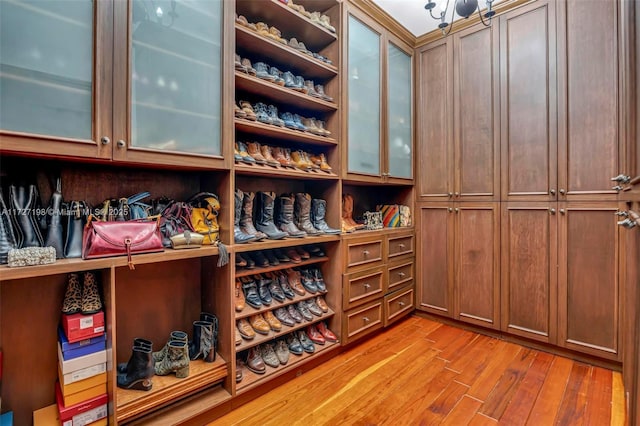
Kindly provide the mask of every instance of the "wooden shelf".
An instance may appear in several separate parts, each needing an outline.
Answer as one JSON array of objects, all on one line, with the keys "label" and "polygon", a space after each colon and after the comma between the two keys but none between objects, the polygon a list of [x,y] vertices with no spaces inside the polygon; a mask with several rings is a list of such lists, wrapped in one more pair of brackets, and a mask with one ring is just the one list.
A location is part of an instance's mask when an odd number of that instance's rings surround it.
[{"label": "wooden shelf", "polygon": [[235,346],[236,353],[241,352],[250,348],[290,333],[308,326],[330,318],[335,314],[330,308],[329,311],[321,316],[314,316],[310,322],[303,319],[303,323],[297,323],[293,326],[282,325],[282,329],[276,333],[272,330],[266,335],[256,333],[256,336],[250,340],[243,339],[240,345]]},{"label": "wooden shelf", "polygon": [[330,174],[320,171],[304,171],[297,169],[275,168],[271,166],[257,164],[253,165],[249,165],[242,163],[236,163],[235,168],[235,173],[243,175],[266,176],[273,177],[292,178],[308,180],[337,180],[338,176],[332,173]]},{"label": "wooden shelf", "polygon": [[[249,52],[257,57],[266,58],[281,65],[291,66],[307,79],[329,79],[338,75],[338,69],[332,64],[328,64],[274,40],[261,36],[257,33],[245,27],[236,24],[236,46],[241,46],[243,50]],[[306,46],[305,40],[298,40],[304,42]]]},{"label": "wooden shelf", "polygon": [[336,241],[340,240],[340,234],[336,235],[331,235],[309,236],[302,238],[287,238],[279,240],[269,240],[244,244],[238,244],[234,245],[234,252],[245,252],[278,248],[282,248],[303,245],[308,245]]},{"label": "wooden shelf", "polygon": [[324,345],[314,345],[316,349],[314,353],[310,354],[305,352],[301,355],[290,354],[289,360],[286,365],[275,368],[266,365],[266,372],[263,374],[257,374],[252,372],[245,367],[243,369],[243,380],[237,384],[237,394],[240,394],[258,386],[259,385],[304,364],[318,355],[340,347],[340,342],[330,343],[329,342]]},{"label": "wooden shelf", "polygon": [[293,304],[305,300],[312,299],[318,296],[325,296],[327,293],[318,293],[312,294],[307,292],[304,296],[300,296],[296,294],[293,300],[287,299],[283,302],[278,302],[275,298],[270,306],[263,306],[258,309],[253,308],[247,304],[244,309],[240,312],[235,311],[235,318],[236,320],[249,317],[253,315],[260,314],[268,311],[273,310]]},{"label": "wooden shelf", "polygon": [[[127,256],[119,256],[106,258],[84,260],[80,258],[61,259],[52,264],[21,267],[12,267],[4,266],[0,267],[0,281],[27,278],[31,277],[52,275],[109,268],[114,267],[128,267]],[[200,248],[175,250],[166,248],[164,252],[134,255],[132,257],[134,265],[144,264],[211,256],[216,256],[220,253],[217,247],[205,246]]]},{"label": "wooden shelf", "polygon": [[118,422],[122,422],[158,408],[162,406],[175,401],[192,393],[197,392],[222,381],[227,377],[227,362],[218,354],[215,362],[209,363],[199,360],[190,362],[190,373],[187,378],[179,379],[173,375],[153,377],[153,388],[149,391],[142,391],[117,388],[116,397],[116,417]]},{"label": "wooden shelf", "polygon": [[325,112],[332,112],[337,110],[337,105],[333,102],[329,102],[294,90],[242,72],[236,71],[235,76],[236,89],[240,89],[255,94],[266,97],[274,101],[280,102],[289,106],[293,106],[309,110]]},{"label": "wooden shelf", "polygon": [[274,266],[262,267],[257,267],[252,269],[240,268],[236,268],[235,276],[236,278],[277,271],[282,270],[301,267],[303,266],[325,262],[330,259],[326,256],[320,257],[312,257],[309,259],[303,260],[299,263],[287,262],[282,262],[278,265]]},{"label": "wooden shelf", "polygon": [[322,146],[336,146],[337,142],[334,138],[314,135],[309,133],[277,126],[249,120],[235,118],[235,126],[236,130],[256,135],[307,144]]},{"label": "wooden shelf", "polygon": [[[243,15],[247,18],[249,22],[256,22],[263,21],[270,26],[274,26],[281,31],[283,38],[288,40],[293,36],[304,43],[308,49],[318,51],[337,40],[336,34],[322,26],[315,23],[305,16],[277,0],[244,0],[236,3],[236,11],[239,15]],[[304,8],[310,12],[316,11],[315,7],[310,9]]]},{"label": "wooden shelf", "polygon": [[154,412],[144,418],[144,426],[151,426],[156,425],[163,426],[170,424],[180,424],[192,419],[230,400],[232,395],[220,385],[204,391],[168,407]]}]

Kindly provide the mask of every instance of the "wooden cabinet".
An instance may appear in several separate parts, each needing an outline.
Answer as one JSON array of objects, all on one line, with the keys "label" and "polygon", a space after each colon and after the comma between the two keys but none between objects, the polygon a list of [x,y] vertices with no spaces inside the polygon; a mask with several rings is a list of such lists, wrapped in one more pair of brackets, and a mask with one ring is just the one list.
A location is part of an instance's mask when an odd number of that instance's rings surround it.
[{"label": "wooden cabinet", "polygon": [[419,115],[425,118],[419,122],[418,139],[419,158],[426,163],[418,183],[418,197],[423,200],[497,200],[499,196],[499,146],[499,108],[498,25],[495,21],[491,27],[478,25],[454,34],[451,39],[440,40],[424,47],[419,54],[421,67],[419,93]]},{"label": "wooden cabinet", "polygon": [[355,182],[412,183],[413,176],[413,48],[392,35],[386,29],[351,5],[348,9],[344,46],[347,60],[345,84],[346,126],[345,131],[346,148],[343,153],[347,166],[343,177]]},{"label": "wooden cabinet", "polygon": [[[414,307],[414,270],[414,238],[413,229],[397,229],[390,228],[376,231],[363,231],[358,235],[343,235],[343,257],[346,261],[342,282],[342,305],[344,312],[342,329],[344,342],[350,343],[383,326],[388,325],[413,311]],[[364,251],[368,252],[365,257]]]},{"label": "wooden cabinet", "polygon": [[501,329],[513,334],[553,344],[557,343],[557,267],[558,263],[557,244],[557,208],[554,203],[527,203],[509,202],[503,204],[501,234],[502,246],[501,259]]},{"label": "wooden cabinet", "polygon": [[419,283],[417,297],[419,309],[490,328],[499,328],[500,296],[499,274],[500,248],[500,215],[498,203],[470,203],[423,204],[419,206],[420,213],[419,224],[420,233],[418,253],[421,265],[418,275]]},{"label": "wooden cabinet", "polygon": [[621,290],[619,270],[620,255],[624,250],[615,213],[619,210],[616,204],[584,203],[559,203],[559,213],[558,234],[559,238],[558,261],[558,344],[564,347],[619,361],[621,356],[620,322]]},{"label": "wooden cabinet", "polygon": [[[197,1],[193,5],[179,2],[149,10],[151,5],[139,0],[123,1],[105,1],[75,3],[69,10],[59,10],[55,3],[32,6],[20,3],[12,4],[4,15],[18,23],[24,17],[26,27],[43,28],[24,37],[17,36],[12,25],[3,26],[14,35],[3,39],[17,39],[26,44],[4,52],[34,49],[38,58],[25,61],[18,56],[4,55],[8,74],[3,73],[3,102],[13,102],[2,111],[12,111],[0,123],[4,151],[10,152],[86,158],[150,164],[161,164],[184,168],[222,168],[226,166],[222,156],[229,150],[222,145],[224,123],[231,119],[223,103],[223,76],[228,74],[222,64],[223,52],[230,40],[222,37],[223,24],[233,14],[230,5],[220,1]],[[24,120],[19,117],[39,117],[35,120]]]}]

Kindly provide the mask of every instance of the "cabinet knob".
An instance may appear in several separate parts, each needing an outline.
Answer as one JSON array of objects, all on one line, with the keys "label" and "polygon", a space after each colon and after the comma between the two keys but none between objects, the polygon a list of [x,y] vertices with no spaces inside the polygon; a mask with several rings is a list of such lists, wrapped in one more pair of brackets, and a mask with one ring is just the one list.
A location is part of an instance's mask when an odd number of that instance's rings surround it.
[{"label": "cabinet knob", "polygon": [[371,253],[367,250],[363,250],[362,253],[364,256],[367,256]]},{"label": "cabinet knob", "polygon": [[448,212],[453,212],[453,208],[449,207],[448,210]]},{"label": "cabinet knob", "polygon": [[460,195],[460,193],[459,192],[455,192],[454,195],[455,197],[459,197]]},{"label": "cabinet knob", "polygon": [[556,213],[556,209],[554,208],[550,208],[549,211],[550,214],[553,215]]},{"label": "cabinet knob", "polygon": [[550,189],[550,195],[556,195],[556,190],[554,189]]},{"label": "cabinet knob", "polygon": [[117,141],[117,145],[119,148],[123,148],[126,147],[126,142],[123,140],[121,139]]},{"label": "cabinet knob", "polygon": [[365,316],[364,318],[363,316],[363,321],[366,323],[370,321],[370,320],[369,318]]},{"label": "cabinet knob", "polygon": [[631,178],[631,177],[621,173],[618,176],[611,178],[611,181],[614,181],[619,183],[626,184],[630,182]]},{"label": "cabinet knob", "polygon": [[621,217],[628,217],[629,215],[630,214],[626,211],[619,211],[614,214]]},{"label": "cabinet knob", "polygon": [[636,221],[627,218],[622,221],[619,221],[617,222],[618,226],[622,226],[629,229],[633,228],[638,225],[637,224]]},{"label": "cabinet knob", "polygon": [[560,214],[564,215],[565,213],[565,209],[561,209],[559,210]]},{"label": "cabinet knob", "polygon": [[108,145],[110,142],[110,138],[106,136],[102,136],[100,140],[103,145]]},{"label": "cabinet knob", "polygon": [[613,187],[612,188],[612,189],[618,192],[624,189],[621,185],[617,185]]},{"label": "cabinet knob", "polygon": [[562,189],[562,187],[559,191],[559,192],[561,195],[565,195],[566,193],[565,189]]},{"label": "cabinet knob", "polygon": [[402,278],[406,276],[407,275],[403,272],[398,272],[398,275]]},{"label": "cabinet knob", "polygon": [[363,285],[365,289],[369,289],[371,286],[370,284],[366,283],[363,284]]},{"label": "cabinet knob", "polygon": [[454,208],[455,213],[459,213],[459,208]]},{"label": "cabinet knob", "polygon": [[400,306],[402,307],[406,305],[405,302],[401,301],[398,302],[399,306]]},{"label": "cabinet knob", "polygon": [[405,248],[405,244],[401,243],[397,246],[399,246],[399,248],[403,249]]},{"label": "cabinet knob", "polygon": [[452,196],[453,198],[453,192],[448,192],[447,196],[451,198]]}]

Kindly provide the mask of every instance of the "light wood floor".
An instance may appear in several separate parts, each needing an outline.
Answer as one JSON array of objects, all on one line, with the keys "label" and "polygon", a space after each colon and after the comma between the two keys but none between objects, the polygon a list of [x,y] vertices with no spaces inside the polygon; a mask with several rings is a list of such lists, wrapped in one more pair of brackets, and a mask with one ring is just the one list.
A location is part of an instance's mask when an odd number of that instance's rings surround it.
[{"label": "light wood floor", "polygon": [[530,349],[417,317],[411,317],[387,331],[335,357],[318,367],[227,414],[210,425],[405,425],[424,424],[469,425],[620,425],[624,424],[624,408],[621,374]]}]

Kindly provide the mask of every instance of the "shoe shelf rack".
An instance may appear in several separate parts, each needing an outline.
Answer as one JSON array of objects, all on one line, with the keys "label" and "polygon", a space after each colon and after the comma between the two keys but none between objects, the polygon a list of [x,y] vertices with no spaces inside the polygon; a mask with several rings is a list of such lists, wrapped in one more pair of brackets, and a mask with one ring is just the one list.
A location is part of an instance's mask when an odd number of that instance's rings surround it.
[{"label": "shoe shelf rack", "polygon": [[236,269],[235,274],[236,278],[254,275],[282,270],[292,268],[296,268],[308,265],[320,263],[328,261],[329,259],[326,255],[321,257],[313,257],[309,259],[302,260],[298,263],[288,262],[282,263],[282,261],[279,265],[264,267],[257,267],[250,269]]},{"label": "shoe shelf rack", "polygon": [[268,81],[239,71],[235,71],[236,89],[248,91],[257,95],[269,97],[275,101],[299,108],[310,109],[327,112],[336,111],[338,107],[336,103],[317,98],[292,89]]},{"label": "shoe shelf rack", "polygon": [[330,78],[338,75],[338,69],[334,65],[328,64],[305,54],[293,48],[278,42],[274,40],[263,37],[256,32],[237,24],[236,25],[236,43],[249,53],[253,54],[260,57],[270,58],[278,62],[295,64],[295,68],[302,74],[310,78]]},{"label": "shoe shelf rack", "polygon": [[297,169],[285,169],[281,167],[274,167],[269,165],[251,164],[253,165],[238,164],[236,167],[236,172],[245,175],[288,177],[313,180],[337,180],[338,176],[333,173],[328,173],[315,170],[305,171]]},{"label": "shoe shelf rack", "polygon": [[[245,340],[244,337],[241,344],[236,346],[236,352],[238,353],[246,350],[250,348],[286,335],[292,332],[329,319],[335,314],[333,310],[329,309],[328,312],[324,313],[320,316],[314,316],[311,321],[303,319],[302,323],[297,323],[293,326],[287,326],[283,324],[281,331],[276,331],[270,330],[267,335],[256,332],[256,336],[250,340]],[[285,303],[286,306],[294,302],[288,301],[291,303]],[[264,311],[271,310],[269,309],[264,309]],[[305,299],[311,298],[310,296]]]},{"label": "shoe shelf rack", "polygon": [[[128,266],[127,257],[110,257],[112,258],[89,259],[86,260],[79,258],[58,259],[55,263],[46,265],[40,265],[17,268],[12,268],[5,266],[0,266],[0,281],[20,279],[32,277],[54,275],[93,270],[106,269],[114,267],[124,267]],[[138,254],[133,257],[133,261],[134,265],[138,265],[196,258],[204,258],[214,256],[218,256],[220,250],[216,247],[203,247],[198,248],[182,250],[165,249],[164,252],[144,254]],[[210,261],[217,263],[217,258]]]},{"label": "shoe shelf rack", "polygon": [[[291,247],[299,245],[314,244],[337,241],[341,240],[339,235],[320,235],[320,236],[297,238],[288,238],[280,240],[269,240],[258,242],[251,242],[251,243],[235,245],[235,253],[277,248]],[[285,267],[279,269],[287,269]]]},{"label": "shoe shelf rack", "polygon": [[323,345],[314,344],[316,350],[312,353],[305,352],[300,355],[291,354],[286,365],[282,365],[276,368],[266,365],[266,370],[264,374],[258,374],[251,371],[245,367],[243,370],[243,379],[237,386],[237,395],[246,392],[276,377],[301,366],[307,362],[317,357],[318,355],[340,347],[340,342],[327,342]]},{"label": "shoe shelf rack", "polygon": [[218,354],[214,363],[207,363],[201,360],[191,361],[189,366],[190,372],[189,376],[179,380],[173,375],[153,377],[153,388],[147,392],[117,388],[117,398],[116,417],[119,422],[124,422],[146,412],[150,411],[159,406],[165,405],[171,401],[185,397],[195,392],[199,392],[224,380],[227,375],[227,362]]},{"label": "shoe shelf rack", "polygon": [[235,126],[236,130],[254,135],[268,137],[285,141],[296,142],[312,145],[321,146],[335,146],[338,144],[337,140],[331,137],[318,136],[310,133],[276,126],[246,119],[241,119],[235,118]]},{"label": "shoe shelf rack", "polygon": [[[313,299],[319,296],[323,296],[326,294],[316,293],[312,294],[307,292],[305,295],[301,296],[296,294],[293,299],[285,299],[285,301],[281,302],[274,299],[269,306],[263,306],[257,309],[248,305],[240,312],[236,311],[235,316],[236,320],[249,317],[257,314],[261,314],[268,311],[272,311],[282,307],[286,307],[292,304],[296,304],[301,301]],[[309,325],[313,322],[308,322],[300,326]],[[243,342],[251,342],[251,340],[243,340]],[[316,319],[315,315],[312,321]],[[283,327],[287,327],[284,324]]]}]

